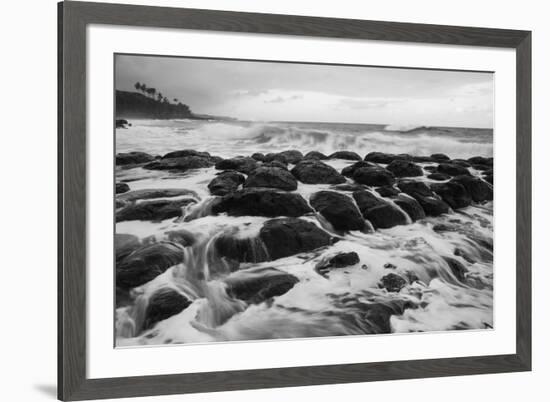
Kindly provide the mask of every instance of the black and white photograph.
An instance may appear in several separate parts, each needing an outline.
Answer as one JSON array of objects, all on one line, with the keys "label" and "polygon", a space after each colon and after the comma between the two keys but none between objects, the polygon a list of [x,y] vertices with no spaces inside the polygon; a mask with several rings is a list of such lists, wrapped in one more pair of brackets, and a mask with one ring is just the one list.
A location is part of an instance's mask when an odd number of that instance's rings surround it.
[{"label": "black and white photograph", "polygon": [[123,54],[115,54],[114,95],[115,167],[113,177],[115,347],[221,342],[475,330],[493,330],[493,181],[494,73],[487,71],[435,70],[386,66],[366,66]]}]

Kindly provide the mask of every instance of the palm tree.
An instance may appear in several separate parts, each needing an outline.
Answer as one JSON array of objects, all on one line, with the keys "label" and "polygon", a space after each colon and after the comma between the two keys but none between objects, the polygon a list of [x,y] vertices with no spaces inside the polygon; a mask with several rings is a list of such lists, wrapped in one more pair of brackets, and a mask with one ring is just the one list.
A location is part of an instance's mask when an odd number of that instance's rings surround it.
[{"label": "palm tree", "polygon": [[156,93],[156,89],[154,88],[147,88],[146,93],[154,99]]},{"label": "palm tree", "polygon": [[134,86],[137,91],[141,91],[141,85],[139,81],[137,82],[136,82]]},{"label": "palm tree", "polygon": [[147,90],[147,88],[146,84],[142,83],[141,86],[141,91],[145,94]]}]

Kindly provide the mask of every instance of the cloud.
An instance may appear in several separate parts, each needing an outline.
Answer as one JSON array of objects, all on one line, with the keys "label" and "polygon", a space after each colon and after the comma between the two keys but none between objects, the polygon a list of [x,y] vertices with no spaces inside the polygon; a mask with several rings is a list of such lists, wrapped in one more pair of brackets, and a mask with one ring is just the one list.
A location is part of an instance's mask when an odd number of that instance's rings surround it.
[{"label": "cloud", "polygon": [[401,100],[389,99],[379,99],[357,98],[343,98],[337,103],[337,107],[349,108],[355,110],[378,109],[385,108]]},{"label": "cloud", "polygon": [[304,96],[302,95],[293,95],[288,97],[278,96],[277,97],[270,99],[264,100],[264,103],[282,103],[290,101],[299,100],[304,98]]}]

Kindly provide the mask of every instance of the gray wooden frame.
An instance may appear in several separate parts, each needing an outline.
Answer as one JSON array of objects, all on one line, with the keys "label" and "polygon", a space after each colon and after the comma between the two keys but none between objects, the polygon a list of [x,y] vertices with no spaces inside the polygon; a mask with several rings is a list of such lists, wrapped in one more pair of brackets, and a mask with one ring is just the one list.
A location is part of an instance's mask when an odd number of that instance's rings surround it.
[{"label": "gray wooden frame", "polygon": [[[58,3],[58,129],[58,397],[62,400],[76,400],[282,387],[494,373],[529,371],[531,367],[531,31],[525,31],[373,21],[220,11],[79,2]],[[86,373],[86,31],[88,24],[100,24],[307,36],[512,48],[516,50],[517,120],[516,136],[517,150],[517,196],[516,316],[516,354],[318,366],[113,378],[87,379]]]}]

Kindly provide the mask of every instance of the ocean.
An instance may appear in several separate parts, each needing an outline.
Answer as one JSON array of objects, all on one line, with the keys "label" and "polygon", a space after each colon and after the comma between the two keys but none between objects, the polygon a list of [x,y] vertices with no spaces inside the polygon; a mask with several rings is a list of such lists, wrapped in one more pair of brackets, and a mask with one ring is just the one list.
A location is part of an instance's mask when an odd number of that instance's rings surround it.
[{"label": "ocean", "polygon": [[[116,223],[116,233],[136,236],[143,242],[167,241],[168,233],[183,229],[195,238],[193,245],[182,249],[185,260],[132,291],[132,303],[116,308],[116,346],[129,346],[260,340],[330,336],[460,330],[483,330],[493,328],[493,202],[477,203],[450,213],[384,229],[361,231],[337,232],[318,213],[301,217],[340,240],[325,248],[270,261],[241,263],[237,270],[228,267],[216,253],[215,240],[228,235],[251,242],[252,247],[264,252],[257,235],[269,217],[214,215],[207,212],[214,199],[207,186],[220,171],[211,166],[180,173],[117,165],[115,173],[117,183],[126,183],[131,191],[151,189],[186,189],[192,191],[193,203],[183,208],[181,218],[159,221],[124,221]],[[116,129],[116,153],[139,151],[160,156],[175,150],[192,149],[224,158],[290,150],[323,152],[327,155],[339,150],[354,151],[363,157],[371,151],[420,156],[443,153],[454,159],[465,159],[475,156],[493,157],[493,131],[486,129],[328,123],[212,121],[200,120],[131,120],[128,129]],[[299,280],[289,291],[266,302],[249,305],[228,295],[226,289],[227,278],[257,277],[273,268],[293,275]],[[179,291],[192,303],[180,312],[158,322],[152,329],[140,330],[149,300],[158,290],[166,287]],[[345,252],[356,252],[361,263],[320,275],[316,267],[330,256]],[[407,285],[397,293],[380,287],[380,281],[389,272],[408,279]],[[300,182],[295,192],[307,200],[318,191],[335,189],[329,184],[305,184]],[[448,262],[450,256],[467,269],[464,280],[458,280]],[[330,158],[324,162],[340,171],[355,161]],[[482,177],[480,169],[468,168],[473,176]],[[418,164],[424,168],[437,164],[426,162]],[[432,183],[425,175],[416,180]]]}]

